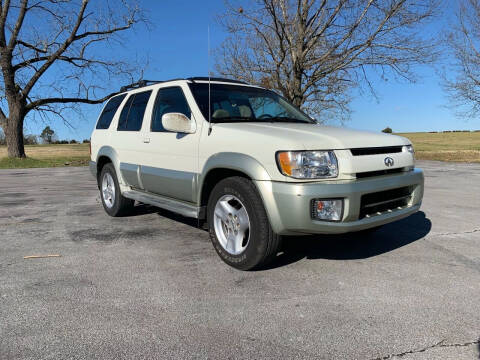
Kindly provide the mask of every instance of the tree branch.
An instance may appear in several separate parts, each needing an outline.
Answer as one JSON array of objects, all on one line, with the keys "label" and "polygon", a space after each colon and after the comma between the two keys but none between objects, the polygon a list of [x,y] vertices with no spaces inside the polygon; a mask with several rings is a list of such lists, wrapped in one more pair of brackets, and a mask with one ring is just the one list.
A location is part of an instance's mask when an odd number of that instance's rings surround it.
[{"label": "tree branch", "polygon": [[15,25],[10,38],[8,46],[9,51],[12,51],[16,43],[17,38],[20,30],[23,24],[24,19],[27,11],[27,6],[28,0],[22,0],[18,17]]},{"label": "tree branch", "polygon": [[69,36],[58,50],[48,57],[49,58],[32,77],[28,82],[24,88],[22,93],[25,98],[30,92],[33,87],[39,79],[45,72],[70,45],[74,40],[77,32],[81,24],[84,19],[84,13],[87,6],[89,0],[83,0],[74,26]]},{"label": "tree branch", "polygon": [[79,98],[75,98],[73,97],[69,98],[65,98],[59,97],[39,99],[31,102],[27,105],[27,111],[31,111],[47,104],[60,103],[74,103],[95,104],[99,104],[104,102],[113,96],[117,95],[120,92],[114,92],[102,98],[97,99]]},{"label": "tree branch", "polygon": [[4,112],[3,113],[3,109],[0,108],[0,125],[3,129],[6,125],[6,122],[7,118]]},{"label": "tree branch", "polygon": [[[114,65],[111,63],[99,60],[95,60],[82,57],[59,56],[57,59],[58,60],[72,64],[76,67],[83,68],[89,65],[94,64],[98,64],[107,66],[110,65]],[[38,57],[26,60],[13,66],[13,69],[16,71],[22,68],[30,66],[38,62],[46,61],[50,58],[47,56],[41,56],[43,57]],[[76,63],[80,62],[84,64]]]},{"label": "tree branch", "polygon": [[6,45],[5,26],[10,6],[10,0],[5,0],[5,2],[2,7],[0,17],[0,47],[5,47]]},{"label": "tree branch", "polygon": [[25,47],[35,51],[35,52],[40,53],[46,54],[47,52],[48,51],[44,49],[40,49],[40,48],[36,46],[26,42],[22,40],[18,40],[17,39],[16,44],[21,45]]}]

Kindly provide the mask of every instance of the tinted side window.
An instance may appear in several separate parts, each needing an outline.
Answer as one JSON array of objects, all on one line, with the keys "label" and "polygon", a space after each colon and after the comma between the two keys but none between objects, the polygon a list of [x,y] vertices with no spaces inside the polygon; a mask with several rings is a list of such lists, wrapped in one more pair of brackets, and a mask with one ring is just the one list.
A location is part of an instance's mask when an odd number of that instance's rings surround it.
[{"label": "tinted side window", "polygon": [[104,109],[97,123],[96,129],[108,129],[115,114],[117,110],[124,98],[125,98],[126,94],[122,94],[122,95],[117,96],[110,99],[104,108]]},{"label": "tinted side window", "polygon": [[147,91],[145,92],[137,93],[130,96],[121,112],[117,129],[120,131],[140,131],[142,124],[144,115],[149,98],[151,94],[151,91]]},{"label": "tinted side window", "polygon": [[163,114],[175,112],[184,114],[189,118],[191,118],[191,112],[182,90],[180,87],[171,87],[169,88],[163,88],[158,91],[155,103],[152,119],[151,130],[155,132],[162,132],[166,131],[162,125],[161,119]]}]

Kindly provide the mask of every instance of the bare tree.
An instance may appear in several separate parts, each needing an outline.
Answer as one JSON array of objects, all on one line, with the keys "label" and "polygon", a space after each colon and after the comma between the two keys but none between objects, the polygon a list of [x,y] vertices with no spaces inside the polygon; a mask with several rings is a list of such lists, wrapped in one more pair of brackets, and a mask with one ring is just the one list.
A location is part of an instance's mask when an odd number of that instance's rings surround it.
[{"label": "bare tree", "polygon": [[446,42],[453,55],[454,63],[449,65],[448,72],[443,72],[444,86],[451,97],[452,105],[456,107],[458,114],[462,116],[475,117],[480,113],[480,0],[459,0],[455,19],[455,23],[450,29]]},{"label": "bare tree", "polygon": [[118,40],[118,34],[144,19],[138,6],[128,0],[95,0],[0,0],[0,65],[3,82],[0,86],[0,125],[5,133],[9,157],[25,157],[23,135],[24,118],[32,111],[49,112],[67,121],[62,114],[65,107],[74,107],[80,103],[94,104],[104,102],[112,94],[104,94],[107,90],[103,84],[108,84],[108,80],[116,76],[125,76],[130,77],[134,69],[126,62],[117,60],[117,56],[107,48],[108,43]]},{"label": "bare tree", "polygon": [[217,71],[223,75],[230,76],[277,90],[296,105],[323,119],[334,117],[342,119],[348,117],[351,88],[364,84],[373,91],[366,69],[373,67],[384,77],[388,74],[413,81],[415,77],[411,66],[431,63],[435,59],[434,41],[423,36],[421,26],[435,15],[439,5],[437,0],[408,1],[404,0],[248,0],[242,8],[238,2],[226,1],[227,12],[218,19],[230,34],[217,51]]}]

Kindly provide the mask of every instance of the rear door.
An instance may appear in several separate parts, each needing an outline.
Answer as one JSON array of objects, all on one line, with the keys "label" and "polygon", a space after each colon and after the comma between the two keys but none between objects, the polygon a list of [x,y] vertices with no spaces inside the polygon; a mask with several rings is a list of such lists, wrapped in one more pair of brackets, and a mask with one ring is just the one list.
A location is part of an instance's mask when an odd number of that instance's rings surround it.
[{"label": "rear door", "polygon": [[193,134],[186,134],[170,132],[163,128],[161,120],[162,116],[167,113],[181,113],[194,121],[193,116],[181,86],[172,86],[159,89],[156,95],[149,128],[144,132],[145,136],[143,143],[143,155],[141,159],[141,181],[145,190],[152,193],[190,202],[194,202],[195,184],[197,169],[199,129]]},{"label": "rear door", "polygon": [[143,138],[141,131],[147,107],[152,90],[132,93],[127,100],[121,112],[118,120],[117,131],[115,135],[115,148],[118,153],[120,161],[120,171],[124,180],[126,181],[127,185],[137,188],[142,188],[139,179],[139,166],[140,160],[143,155],[141,151],[141,147]]}]

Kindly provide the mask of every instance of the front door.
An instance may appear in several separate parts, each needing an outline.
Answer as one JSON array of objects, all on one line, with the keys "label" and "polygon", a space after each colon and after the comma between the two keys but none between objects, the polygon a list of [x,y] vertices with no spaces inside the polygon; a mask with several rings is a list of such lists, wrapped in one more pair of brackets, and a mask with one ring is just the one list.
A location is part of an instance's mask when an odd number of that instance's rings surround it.
[{"label": "front door", "polygon": [[150,127],[144,132],[143,147],[143,154],[140,165],[140,176],[143,187],[146,191],[172,198],[190,202],[194,202],[196,171],[197,173],[197,159],[199,131],[193,134],[185,134],[170,132],[163,128],[161,120],[163,113],[182,113],[192,120],[193,116],[181,86],[171,86],[173,87],[160,88],[157,93],[151,119]]}]

